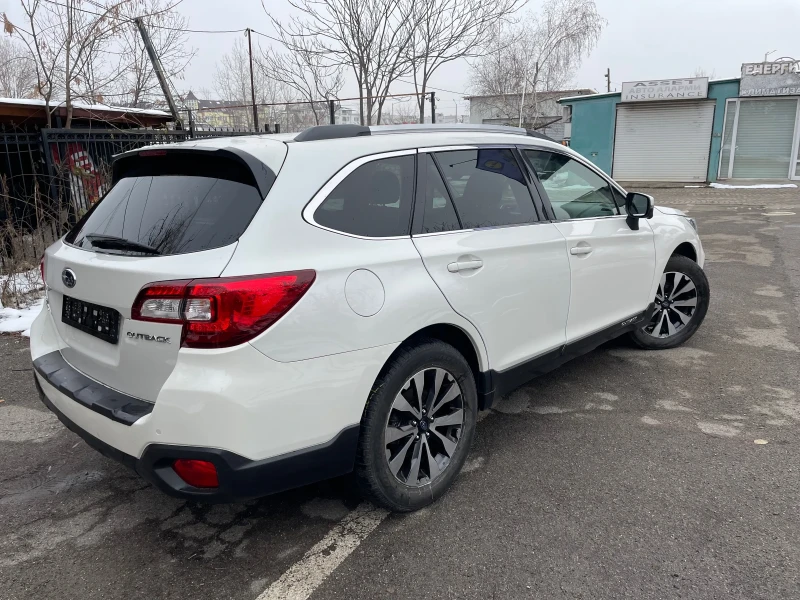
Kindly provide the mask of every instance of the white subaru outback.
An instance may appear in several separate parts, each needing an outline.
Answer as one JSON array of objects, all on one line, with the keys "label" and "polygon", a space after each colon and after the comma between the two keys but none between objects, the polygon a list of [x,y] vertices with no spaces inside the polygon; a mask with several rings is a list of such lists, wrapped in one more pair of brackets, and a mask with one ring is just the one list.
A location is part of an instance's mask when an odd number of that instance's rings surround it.
[{"label": "white subaru outback", "polygon": [[675,209],[654,208],[652,197],[626,191],[574,151],[520,129],[495,127],[368,127],[339,125],[315,127],[295,136],[250,136],[150,147],[115,157],[112,188],[42,260],[48,300],[31,329],[31,355],[42,400],[66,425],[97,450],[129,466],[167,493],[202,501],[230,501],[256,497],[353,471],[367,498],[394,511],[411,511],[429,504],[448,489],[464,463],[474,435],[477,411],[534,377],[623,333],[646,349],[672,348],[691,337],[703,321],[710,299],[703,252],[694,221]]}]

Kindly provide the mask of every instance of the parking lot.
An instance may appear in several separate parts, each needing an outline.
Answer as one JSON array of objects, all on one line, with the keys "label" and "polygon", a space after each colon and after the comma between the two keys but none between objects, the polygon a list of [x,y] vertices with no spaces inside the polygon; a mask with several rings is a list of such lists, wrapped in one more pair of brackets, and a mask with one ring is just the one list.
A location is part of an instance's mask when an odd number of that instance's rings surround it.
[{"label": "parking lot", "polygon": [[704,326],[684,347],[656,353],[635,349],[624,340],[614,341],[511,394],[481,416],[472,453],[453,489],[436,504],[412,515],[389,515],[361,503],[347,477],[240,505],[201,506],[166,497],[120,465],[101,456],[65,428],[41,404],[34,389],[26,338],[0,336],[0,599],[57,598],[327,599],[424,598],[800,598],[800,273],[800,190],[650,189],[658,204],[679,207],[697,219],[706,252],[712,299]]}]

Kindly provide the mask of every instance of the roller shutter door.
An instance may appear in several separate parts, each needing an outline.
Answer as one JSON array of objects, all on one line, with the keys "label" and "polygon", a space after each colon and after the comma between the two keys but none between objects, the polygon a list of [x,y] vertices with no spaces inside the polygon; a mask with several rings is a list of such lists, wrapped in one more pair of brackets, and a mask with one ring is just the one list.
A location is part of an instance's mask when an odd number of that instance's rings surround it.
[{"label": "roller shutter door", "polygon": [[740,100],[739,112],[732,178],[786,178],[790,171],[790,166],[793,149],[795,122],[798,102],[796,98],[776,99],[759,100]]},{"label": "roller shutter door", "polygon": [[695,102],[678,101],[668,103],[631,105],[617,105],[613,171],[613,177],[621,181],[670,181],[687,182],[706,181],[714,108],[714,101]]}]

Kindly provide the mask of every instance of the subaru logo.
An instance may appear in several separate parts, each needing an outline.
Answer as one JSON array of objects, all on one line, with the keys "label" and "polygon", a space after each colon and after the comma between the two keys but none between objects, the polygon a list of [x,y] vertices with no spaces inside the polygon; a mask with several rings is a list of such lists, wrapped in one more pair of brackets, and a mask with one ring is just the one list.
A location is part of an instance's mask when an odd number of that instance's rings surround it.
[{"label": "subaru logo", "polygon": [[73,288],[76,284],[76,275],[74,271],[69,268],[65,268],[62,272],[61,278],[64,285],[68,288]]}]

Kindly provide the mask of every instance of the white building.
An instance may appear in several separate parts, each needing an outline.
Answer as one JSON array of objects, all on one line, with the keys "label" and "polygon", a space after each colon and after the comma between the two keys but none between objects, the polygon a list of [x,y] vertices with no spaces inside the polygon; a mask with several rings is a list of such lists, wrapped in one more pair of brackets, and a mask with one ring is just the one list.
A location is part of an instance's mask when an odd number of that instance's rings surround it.
[{"label": "white building", "polygon": [[340,106],[334,113],[334,119],[336,124],[359,124],[359,113],[354,109]]},{"label": "white building", "polygon": [[522,107],[522,94],[468,96],[464,98],[470,102],[469,122],[473,124],[498,124],[516,126],[520,125],[520,112],[522,108],[522,126],[534,129],[558,141],[564,140],[564,124],[562,120],[562,108],[557,102],[561,98],[595,94],[593,89],[574,89],[545,92],[527,93]]}]

